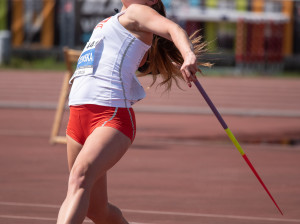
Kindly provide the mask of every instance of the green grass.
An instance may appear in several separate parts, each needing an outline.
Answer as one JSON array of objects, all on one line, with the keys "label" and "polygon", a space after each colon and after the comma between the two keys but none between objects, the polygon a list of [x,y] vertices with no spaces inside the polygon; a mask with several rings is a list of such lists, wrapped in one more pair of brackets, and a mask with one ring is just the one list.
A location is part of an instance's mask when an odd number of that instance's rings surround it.
[{"label": "green grass", "polygon": [[[258,72],[254,70],[250,71],[239,71],[234,67],[224,67],[214,66],[211,68],[202,68],[203,74],[206,76],[213,76],[217,77],[224,76],[229,76],[262,77],[281,77],[300,78],[300,71],[286,71]],[[37,70],[64,71],[66,70],[66,66],[64,61],[58,60],[53,57],[46,58],[44,59],[40,59],[26,60],[23,58],[12,57],[10,63],[6,64],[0,65],[0,69],[10,69]]]},{"label": "green grass", "polygon": [[58,71],[66,70],[66,67],[65,62],[61,61],[59,61],[54,58],[48,57],[50,58],[42,59],[26,60],[23,58],[12,57],[9,64],[6,64],[0,65],[0,69],[19,69],[38,70],[60,70]]},{"label": "green grass", "polygon": [[298,71],[266,71],[246,70],[238,70],[237,68],[233,67],[218,67],[214,66],[211,68],[202,68],[202,71],[205,76],[210,76],[217,77],[226,76],[230,77],[234,76],[241,77],[269,77],[288,78],[300,78],[300,72]]}]

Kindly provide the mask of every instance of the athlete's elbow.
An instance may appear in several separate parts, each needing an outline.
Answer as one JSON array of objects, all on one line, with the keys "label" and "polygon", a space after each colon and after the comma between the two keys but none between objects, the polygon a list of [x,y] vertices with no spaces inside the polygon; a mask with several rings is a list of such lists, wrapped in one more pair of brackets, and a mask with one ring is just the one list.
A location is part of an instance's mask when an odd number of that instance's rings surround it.
[{"label": "athlete's elbow", "polygon": [[186,36],[187,35],[184,29],[177,24],[175,24],[171,27],[170,28],[169,32],[171,40],[174,41],[182,36]]}]

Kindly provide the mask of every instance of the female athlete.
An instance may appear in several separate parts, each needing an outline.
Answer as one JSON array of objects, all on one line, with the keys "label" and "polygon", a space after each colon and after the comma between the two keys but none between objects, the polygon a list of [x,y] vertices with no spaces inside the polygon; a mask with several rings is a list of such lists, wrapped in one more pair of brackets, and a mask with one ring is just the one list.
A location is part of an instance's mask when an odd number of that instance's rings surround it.
[{"label": "female athlete", "polygon": [[141,75],[151,74],[154,82],[159,74],[163,80],[161,84],[170,90],[173,80],[177,85],[177,78],[183,79],[190,88],[191,83],[195,78],[195,74],[198,70],[197,58],[201,55],[204,45],[199,37],[191,37],[191,42],[183,29],[175,23],[166,18],[164,6],[161,0],[122,0],[123,6],[121,12],[100,22],[95,28],[78,61],[76,70],[70,81],[72,86],[69,98],[70,114],[67,130],[67,151],[68,163],[70,171],[67,195],[60,209],[57,220],[57,224],[81,224],[87,216],[96,224],[128,224],[119,209],[108,202],[107,189],[107,171],[115,165],[125,153],[134,140],[136,133],[135,116],[131,105],[145,97],[145,92],[135,75],[138,68],[144,64]]}]

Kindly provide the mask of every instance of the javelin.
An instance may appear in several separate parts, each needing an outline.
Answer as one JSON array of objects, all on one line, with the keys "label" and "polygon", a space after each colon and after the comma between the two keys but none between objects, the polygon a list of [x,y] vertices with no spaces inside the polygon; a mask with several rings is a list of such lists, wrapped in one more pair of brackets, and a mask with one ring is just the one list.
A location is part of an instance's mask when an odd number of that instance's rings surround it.
[{"label": "javelin", "polygon": [[248,158],[233,134],[218,111],[200,83],[196,78],[194,81],[194,83],[205,100],[224,129],[232,142],[240,153],[248,165],[267,193],[281,214],[282,216],[283,214],[281,210],[277,204],[269,191],[257,172],[252,164]]}]

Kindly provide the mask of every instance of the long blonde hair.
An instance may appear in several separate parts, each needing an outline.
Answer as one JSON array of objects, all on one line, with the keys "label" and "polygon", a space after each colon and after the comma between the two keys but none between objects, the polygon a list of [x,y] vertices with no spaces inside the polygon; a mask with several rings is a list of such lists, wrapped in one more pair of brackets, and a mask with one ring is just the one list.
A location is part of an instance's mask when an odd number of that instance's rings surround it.
[{"label": "long blonde hair", "polygon": [[[146,63],[140,70],[141,72],[139,76],[145,76],[151,74],[153,78],[152,86],[156,81],[159,74],[162,78],[162,82],[158,84],[161,86],[165,85],[166,90],[170,90],[172,86],[173,80],[179,88],[178,79],[183,79],[180,70],[181,65],[183,64],[184,60],[180,52],[173,42],[157,35],[153,35],[152,45],[150,49],[148,54],[148,58]],[[192,43],[194,48],[194,52],[197,58],[197,64],[200,66],[211,66],[211,63],[204,63],[200,62],[200,58],[205,51],[206,44],[202,40],[202,36],[199,35],[199,31],[197,31],[189,37]],[[158,3],[157,3],[151,7],[158,12],[162,16],[166,17],[166,11],[164,6],[161,0],[158,0]]]}]

